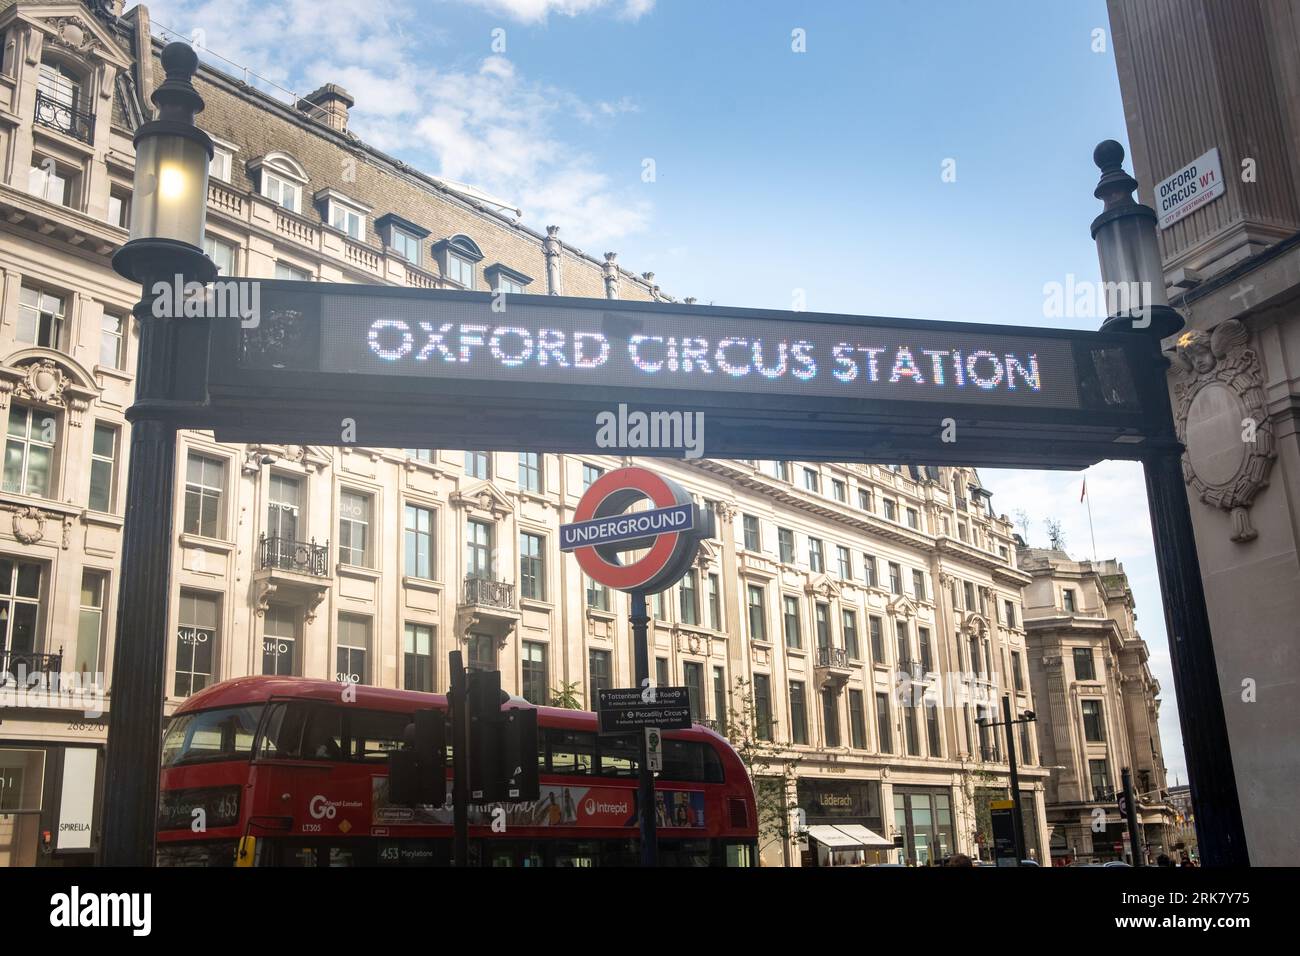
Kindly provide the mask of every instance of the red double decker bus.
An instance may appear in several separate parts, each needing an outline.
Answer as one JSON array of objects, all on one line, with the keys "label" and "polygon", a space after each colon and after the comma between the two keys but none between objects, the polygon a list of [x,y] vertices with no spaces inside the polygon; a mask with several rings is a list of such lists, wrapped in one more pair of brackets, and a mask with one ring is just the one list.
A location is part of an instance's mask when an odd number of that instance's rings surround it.
[{"label": "red double decker bus", "polygon": [[[400,806],[388,801],[387,752],[400,746],[416,709],[448,710],[445,696],[362,686],[348,687],[330,681],[249,676],[217,684],[191,697],[174,714],[164,740],[157,842],[157,865],[320,866],[449,865],[452,845],[452,806]],[[538,706],[540,800],[470,809],[470,863],[483,866],[617,866],[639,864],[637,819],[638,743],[635,735],[598,735],[596,714]],[[664,732],[663,769],[655,781],[661,866],[752,866],[757,864],[757,822],[753,790],[743,764],[724,737],[697,724],[689,730]],[[514,697],[503,707],[534,707]]]}]

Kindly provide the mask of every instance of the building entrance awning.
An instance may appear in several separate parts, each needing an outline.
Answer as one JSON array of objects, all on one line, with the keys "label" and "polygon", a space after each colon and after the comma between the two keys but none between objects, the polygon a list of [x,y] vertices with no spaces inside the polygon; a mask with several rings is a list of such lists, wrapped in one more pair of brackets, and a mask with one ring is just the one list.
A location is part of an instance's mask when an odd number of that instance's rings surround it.
[{"label": "building entrance awning", "polygon": [[808,836],[831,849],[869,849],[893,846],[892,842],[878,835],[864,826],[851,824],[817,825],[808,827]]},{"label": "building entrance awning", "polygon": [[841,831],[858,841],[859,845],[865,848],[893,848],[893,842],[864,826],[855,824],[845,824],[836,826]]}]

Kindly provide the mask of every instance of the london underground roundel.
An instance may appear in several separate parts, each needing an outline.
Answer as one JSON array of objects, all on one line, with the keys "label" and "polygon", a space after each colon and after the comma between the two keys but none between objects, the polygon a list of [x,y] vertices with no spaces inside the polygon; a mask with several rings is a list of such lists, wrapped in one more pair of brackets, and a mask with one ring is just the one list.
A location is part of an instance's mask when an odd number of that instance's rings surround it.
[{"label": "london underground roundel", "polygon": [[[678,484],[650,470],[639,467],[627,467],[608,472],[593,482],[576,506],[573,522],[561,526],[561,551],[573,551],[583,571],[596,582],[618,590],[656,593],[670,587],[684,575],[696,555],[699,541],[714,534],[713,514],[696,506],[689,493]],[[638,558],[625,562],[621,553],[634,550],[646,552]],[[627,510],[640,503],[649,504],[649,509]]]}]

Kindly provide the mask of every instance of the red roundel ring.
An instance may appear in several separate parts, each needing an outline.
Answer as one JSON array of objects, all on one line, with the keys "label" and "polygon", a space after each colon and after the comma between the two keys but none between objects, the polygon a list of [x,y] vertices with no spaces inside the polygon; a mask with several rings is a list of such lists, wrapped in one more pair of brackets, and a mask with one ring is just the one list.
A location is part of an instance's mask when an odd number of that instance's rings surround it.
[{"label": "red roundel ring", "polygon": [[[652,472],[641,468],[629,467],[608,472],[593,482],[578,503],[572,520],[577,523],[615,514],[614,507],[601,508],[613,499],[626,497],[623,493],[637,491],[650,500],[655,508],[666,508],[682,503],[666,481]],[[574,551],[581,568],[596,582],[620,590],[634,590],[652,580],[663,571],[675,554],[682,533],[668,532],[657,536],[654,544],[642,558],[628,565],[609,563],[597,551],[596,546],[584,546]],[[616,508],[619,512],[627,505],[620,503]]]}]

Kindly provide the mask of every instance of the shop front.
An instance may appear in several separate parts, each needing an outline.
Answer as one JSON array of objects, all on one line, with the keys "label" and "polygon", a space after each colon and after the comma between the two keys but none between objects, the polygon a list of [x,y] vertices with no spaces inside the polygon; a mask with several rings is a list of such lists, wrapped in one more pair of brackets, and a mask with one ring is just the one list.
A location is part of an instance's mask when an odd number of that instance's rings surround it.
[{"label": "shop front", "polygon": [[903,837],[901,862],[911,865],[937,865],[956,851],[952,809],[952,792],[950,788],[894,785],[893,792],[895,833]]},{"label": "shop front", "polygon": [[99,747],[70,747],[8,741],[0,745],[0,867],[92,865],[98,822],[96,811],[101,759]]},{"label": "shop front", "polygon": [[805,827],[806,844],[801,853],[801,866],[860,866],[887,862],[894,845],[882,835],[881,790],[879,781],[869,780],[826,781],[800,778],[797,782],[797,802]]}]

